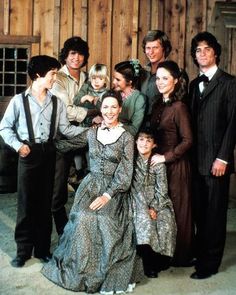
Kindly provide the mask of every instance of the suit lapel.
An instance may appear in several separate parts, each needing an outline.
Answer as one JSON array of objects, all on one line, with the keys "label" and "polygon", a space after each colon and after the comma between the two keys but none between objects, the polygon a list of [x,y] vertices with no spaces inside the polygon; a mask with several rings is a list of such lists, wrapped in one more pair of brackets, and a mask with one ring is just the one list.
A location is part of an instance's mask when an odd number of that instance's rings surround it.
[{"label": "suit lapel", "polygon": [[222,71],[218,68],[215,74],[212,78],[208,85],[205,89],[203,93],[202,92],[201,101],[202,101],[213,91],[218,84],[219,83],[219,79],[222,75]]},{"label": "suit lapel", "polygon": [[193,80],[192,83],[190,93],[190,97],[192,98],[191,103],[191,109],[194,110],[197,105],[198,105],[199,101],[200,94],[199,87],[197,79]]}]

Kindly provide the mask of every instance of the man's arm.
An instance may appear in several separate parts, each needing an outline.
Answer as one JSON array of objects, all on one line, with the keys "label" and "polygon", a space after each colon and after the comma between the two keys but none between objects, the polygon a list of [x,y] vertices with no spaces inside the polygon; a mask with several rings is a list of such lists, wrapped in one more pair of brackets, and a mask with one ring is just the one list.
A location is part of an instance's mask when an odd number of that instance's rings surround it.
[{"label": "man's arm", "polygon": [[5,143],[7,144],[18,152],[21,147],[23,144],[19,140],[16,133],[14,126],[16,121],[16,117],[19,116],[17,109],[18,109],[17,105],[17,100],[13,98],[12,98],[8,106],[0,123],[0,134],[2,137]]},{"label": "man's arm", "polygon": [[79,123],[83,121],[87,115],[87,110],[86,108],[74,105],[73,99],[76,93],[77,89],[74,88],[78,88],[76,84],[73,80],[71,81],[67,79],[73,79],[69,77],[61,75],[60,77],[58,74],[58,77],[52,88],[51,92],[56,96],[62,100],[66,106],[67,110],[67,116],[70,122],[71,121],[75,121]]},{"label": "man's arm", "polygon": [[225,94],[225,98],[227,101],[227,112],[226,116],[227,124],[222,142],[217,157],[213,163],[211,172],[215,176],[222,176],[225,174],[228,163],[229,158],[232,153],[235,146],[236,132],[236,79],[231,79],[227,84],[227,90]]}]

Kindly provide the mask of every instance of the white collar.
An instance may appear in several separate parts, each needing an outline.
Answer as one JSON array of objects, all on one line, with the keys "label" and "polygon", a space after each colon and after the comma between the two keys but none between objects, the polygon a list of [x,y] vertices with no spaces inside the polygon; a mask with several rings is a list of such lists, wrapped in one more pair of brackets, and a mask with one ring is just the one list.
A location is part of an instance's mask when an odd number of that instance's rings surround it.
[{"label": "white collar", "polygon": [[210,81],[216,72],[218,68],[217,65],[215,65],[213,66],[205,72],[200,71],[200,76],[204,74],[207,78],[208,76],[208,78]]},{"label": "white collar", "polygon": [[104,124],[97,129],[97,140],[101,142],[104,145],[115,143],[119,138],[125,130],[123,127],[123,124],[120,123],[114,127],[109,128],[104,125],[106,124]]}]

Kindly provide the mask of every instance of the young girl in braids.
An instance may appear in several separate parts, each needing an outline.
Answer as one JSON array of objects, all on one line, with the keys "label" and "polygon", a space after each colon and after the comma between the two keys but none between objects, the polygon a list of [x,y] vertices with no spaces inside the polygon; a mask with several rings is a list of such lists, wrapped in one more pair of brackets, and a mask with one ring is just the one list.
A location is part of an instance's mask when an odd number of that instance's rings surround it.
[{"label": "young girl in braids", "polygon": [[151,165],[151,159],[157,146],[153,132],[149,129],[146,128],[139,131],[136,141],[137,149],[137,154],[134,167],[134,174],[131,189],[131,195],[137,244],[138,253],[143,259],[144,272],[148,277],[153,278],[157,277],[159,271],[165,268],[163,264],[167,264],[174,253],[176,236],[176,228],[175,217],[171,200],[168,195],[167,181],[165,164],[161,163],[154,165],[156,166]]}]

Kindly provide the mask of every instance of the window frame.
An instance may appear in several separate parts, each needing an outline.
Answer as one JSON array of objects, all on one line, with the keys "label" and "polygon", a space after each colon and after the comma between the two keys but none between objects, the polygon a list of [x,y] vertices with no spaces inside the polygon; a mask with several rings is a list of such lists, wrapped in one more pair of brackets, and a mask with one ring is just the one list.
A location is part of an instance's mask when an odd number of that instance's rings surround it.
[{"label": "window frame", "polygon": [[[1,100],[5,98],[11,97],[18,93],[17,88],[19,87],[23,87],[27,88],[27,85],[29,85],[29,79],[27,75],[27,71],[17,71],[18,60],[20,62],[24,61],[27,64],[29,60],[31,52],[31,49],[29,45],[7,44],[0,44],[0,50],[2,47],[3,51],[3,56],[1,57],[0,55],[0,62],[1,60],[3,65],[2,70],[0,68],[0,74],[2,74],[2,81],[0,81],[0,85],[2,88],[0,94],[0,98]],[[18,58],[18,56],[15,56],[16,51],[18,54],[18,49],[26,49],[27,53],[26,54],[27,58]],[[26,76],[26,83],[21,84],[17,82],[17,75],[20,74],[25,74]],[[10,57],[10,58],[6,56],[6,50],[3,49],[14,49],[14,57]],[[4,90],[8,87],[7,86],[14,88],[14,93],[10,95],[6,95]],[[13,69],[14,67],[14,71],[10,70],[6,70],[6,68],[7,62],[13,62],[14,64]],[[10,75],[8,74],[13,75],[13,81],[7,83],[6,78],[5,80],[6,75]]]},{"label": "window frame", "polygon": [[[29,51],[28,52],[28,60],[31,58],[32,54],[32,48],[34,48],[34,54],[39,54],[40,48],[40,36],[22,36],[4,35],[0,34],[0,41],[1,47],[11,47],[9,46],[16,47],[27,47]],[[13,96],[2,96],[2,92],[1,91],[0,98],[0,121],[2,117],[9,102],[12,97]],[[30,81],[27,75],[27,88],[30,84]],[[35,48],[37,48],[37,53],[35,52]]]}]

